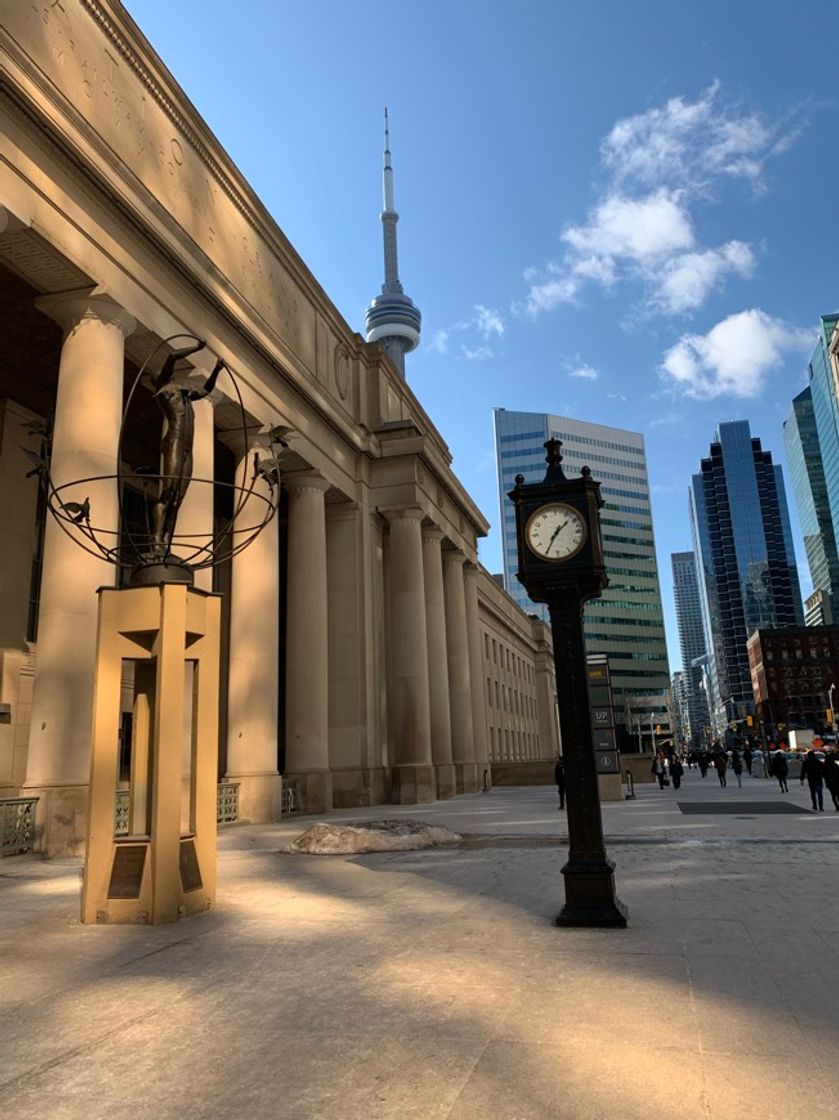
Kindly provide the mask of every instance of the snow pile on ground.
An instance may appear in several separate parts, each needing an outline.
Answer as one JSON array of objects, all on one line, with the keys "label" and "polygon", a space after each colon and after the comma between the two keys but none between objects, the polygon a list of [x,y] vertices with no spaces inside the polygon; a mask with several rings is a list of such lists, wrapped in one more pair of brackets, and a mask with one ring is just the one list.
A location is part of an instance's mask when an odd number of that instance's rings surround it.
[{"label": "snow pile on ground", "polygon": [[313,825],[290,845],[290,852],[327,855],[422,849],[443,845],[454,845],[461,841],[460,835],[444,827],[417,820],[398,819],[344,823],[319,822]]}]

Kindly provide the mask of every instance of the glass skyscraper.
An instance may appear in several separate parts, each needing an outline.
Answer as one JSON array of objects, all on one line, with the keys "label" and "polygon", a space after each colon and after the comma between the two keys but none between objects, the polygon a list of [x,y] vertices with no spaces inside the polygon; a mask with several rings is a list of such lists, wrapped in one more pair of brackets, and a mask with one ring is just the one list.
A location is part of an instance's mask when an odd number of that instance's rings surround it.
[{"label": "glass skyscraper", "polygon": [[544,413],[514,412],[499,408],[494,413],[505,588],[522,608],[547,620],[547,607],[531,602],[515,576],[518,564],[514,506],[507,496],[520,472],[528,482],[540,481],[545,471],[544,441],[552,437],[562,440],[563,468],[572,477],[586,464],[600,483],[605,504],[601,512],[602,537],[610,587],[585,609],[584,622],[587,653],[608,654],[620,749],[637,750],[637,727],[644,733],[652,723],[661,727],[661,735],[670,734],[669,674],[643,436],[637,433]]},{"label": "glass skyscraper", "polygon": [[684,729],[685,737],[698,745],[705,739],[705,728],[708,723],[708,711],[703,685],[703,670],[706,648],[694,552],[681,552],[671,554],[675,607],[682,662],[683,685],[687,715]]},{"label": "glass skyscraper", "polygon": [[728,722],[753,712],[753,696],[746,640],[755,629],[803,625],[803,612],[781,467],[772,463],[771,452],[762,450],[759,438],[752,438],[748,420],[720,424],[708,457],[702,460],[700,472],[692,476],[689,505],[707,655],[710,714],[715,733],[721,734]]},{"label": "glass skyscraper", "polygon": [[830,340],[839,319],[839,314],[821,316],[818,340],[808,367],[809,384],[828,501],[835,540],[839,541],[839,400],[830,357]]},{"label": "glass skyscraper", "polygon": [[834,604],[834,597],[839,587],[839,563],[819,437],[813,403],[812,384],[794,398],[789,418],[784,423],[784,439],[793,490],[813,587],[817,591],[822,591],[828,600],[828,611]]}]

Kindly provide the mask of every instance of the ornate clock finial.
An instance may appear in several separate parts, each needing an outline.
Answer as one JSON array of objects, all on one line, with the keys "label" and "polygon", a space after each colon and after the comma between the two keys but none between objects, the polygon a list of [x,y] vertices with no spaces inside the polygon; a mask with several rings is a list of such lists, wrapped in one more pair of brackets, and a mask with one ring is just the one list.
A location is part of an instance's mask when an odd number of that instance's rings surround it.
[{"label": "ornate clock finial", "polygon": [[543,445],[546,451],[547,471],[543,483],[551,483],[559,481],[564,481],[566,478],[562,469],[561,464],[563,457],[560,450],[562,446],[562,441],[557,438],[549,438]]}]

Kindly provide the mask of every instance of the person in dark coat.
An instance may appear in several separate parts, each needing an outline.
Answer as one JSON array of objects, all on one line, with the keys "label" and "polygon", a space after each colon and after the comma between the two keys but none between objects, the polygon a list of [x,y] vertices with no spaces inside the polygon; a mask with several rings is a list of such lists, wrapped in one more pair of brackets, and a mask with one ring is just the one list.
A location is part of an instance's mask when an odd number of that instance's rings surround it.
[{"label": "person in dark coat", "polygon": [[825,770],[824,777],[825,783],[833,801],[835,810],[839,812],[839,752],[834,748],[827,752],[824,763]]},{"label": "person in dark coat", "polygon": [[710,763],[709,756],[707,750],[704,749],[699,752],[698,763],[702,778],[706,778]]},{"label": "person in dark coat", "polygon": [[735,748],[732,752],[731,763],[731,767],[737,779],[738,787],[742,787],[742,783],[743,761],[739,751]]},{"label": "person in dark coat", "polygon": [[659,788],[664,789],[669,783],[667,775],[667,767],[666,758],[663,752],[659,751],[654,757],[651,768],[651,772],[655,775],[659,783]]},{"label": "person in dark coat", "polygon": [[557,759],[554,770],[554,776],[558,791],[559,803],[558,808],[560,811],[564,809],[566,784],[564,759],[560,757]]},{"label": "person in dark coat", "polygon": [[789,792],[787,781],[789,769],[787,758],[784,752],[776,750],[774,754],[771,755],[769,763],[769,772],[777,778],[781,792]]},{"label": "person in dark coat", "polygon": [[720,748],[714,756],[713,762],[718,775],[721,788],[725,788],[727,784],[726,773],[728,762],[726,753]]},{"label": "person in dark coat", "polygon": [[674,790],[679,790],[684,770],[680,757],[675,755],[670,765],[670,773]]},{"label": "person in dark coat", "polygon": [[743,752],[743,761],[745,762],[746,768],[750,776],[752,775],[752,768],[753,754],[751,745],[747,745]]},{"label": "person in dark coat", "polygon": [[823,811],[823,787],[825,767],[823,762],[817,755],[815,751],[811,749],[807,753],[801,768],[800,779],[802,787],[806,778],[810,792],[813,811]]}]

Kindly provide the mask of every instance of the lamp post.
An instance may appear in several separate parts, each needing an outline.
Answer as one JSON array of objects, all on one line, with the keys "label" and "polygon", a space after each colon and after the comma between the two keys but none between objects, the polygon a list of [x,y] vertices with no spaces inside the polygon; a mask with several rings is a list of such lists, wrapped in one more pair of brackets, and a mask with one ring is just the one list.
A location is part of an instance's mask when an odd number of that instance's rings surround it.
[{"label": "lamp post", "polygon": [[836,726],[835,712],[833,705],[833,696],[836,686],[833,682],[829,687],[829,705],[832,729],[835,734]]},{"label": "lamp post", "polygon": [[589,467],[583,467],[579,478],[567,479],[561,467],[560,440],[546,440],[547,468],[543,481],[528,485],[520,474],[509,496],[515,505],[518,554],[518,578],[532,600],[549,605],[563,751],[566,766],[569,858],[562,870],[565,886],[565,903],[555,921],[558,926],[626,927],[628,914],[615,895],[614,864],[606,857],[598,785],[598,770],[592,731],[583,624],[584,603],[599,597],[608,582],[604,562],[598,509],[603,505],[599,483],[592,479]]}]

